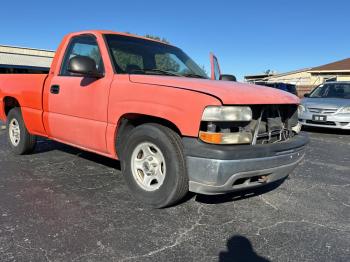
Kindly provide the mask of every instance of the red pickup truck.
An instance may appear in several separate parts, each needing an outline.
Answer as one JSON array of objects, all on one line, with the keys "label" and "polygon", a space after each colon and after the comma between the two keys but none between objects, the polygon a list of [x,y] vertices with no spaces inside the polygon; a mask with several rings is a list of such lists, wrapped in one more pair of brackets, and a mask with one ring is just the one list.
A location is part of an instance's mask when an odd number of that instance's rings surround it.
[{"label": "red pickup truck", "polygon": [[83,31],[65,36],[56,53],[49,74],[29,75],[0,75],[0,119],[7,122],[9,144],[15,154],[25,154],[33,151],[37,137],[45,137],[121,161],[122,173],[133,195],[144,203],[158,208],[172,205],[178,201],[189,191],[205,194],[218,194],[260,186],[286,177],[303,157],[308,138],[300,132],[298,121],[298,98],[291,94],[271,88],[235,82],[233,77],[221,74],[216,58],[212,57],[212,72],[210,80],[199,66],[180,49],[168,44],[132,35],[107,31]]}]

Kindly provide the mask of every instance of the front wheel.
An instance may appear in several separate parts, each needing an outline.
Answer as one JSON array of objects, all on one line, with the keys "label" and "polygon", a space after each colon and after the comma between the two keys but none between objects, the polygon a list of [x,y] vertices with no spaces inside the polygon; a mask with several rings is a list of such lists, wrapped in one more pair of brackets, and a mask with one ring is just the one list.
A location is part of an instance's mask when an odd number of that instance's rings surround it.
[{"label": "front wheel", "polygon": [[34,150],[36,143],[36,137],[30,134],[27,129],[24,122],[21,112],[20,108],[14,108],[10,110],[10,111],[7,117],[8,142],[14,154],[21,155],[30,153]]},{"label": "front wheel", "polygon": [[121,157],[123,172],[126,182],[135,197],[142,202],[150,206],[157,208],[165,207],[174,204],[183,198],[188,191],[188,179],[184,155],[181,140],[178,134],[168,128],[158,124],[144,124],[133,129],[128,137]]}]

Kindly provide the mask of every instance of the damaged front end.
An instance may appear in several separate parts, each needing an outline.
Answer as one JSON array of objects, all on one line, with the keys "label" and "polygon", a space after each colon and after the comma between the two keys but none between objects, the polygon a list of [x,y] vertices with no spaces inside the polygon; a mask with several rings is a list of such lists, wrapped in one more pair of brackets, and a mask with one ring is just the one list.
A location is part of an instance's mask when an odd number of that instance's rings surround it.
[{"label": "damaged front end", "polygon": [[213,144],[252,144],[250,145],[276,143],[285,141],[291,138],[300,132],[300,125],[298,122],[298,105],[287,104],[281,105],[266,105],[234,106],[211,108],[204,112],[201,124],[199,136],[202,141]]},{"label": "damaged front end", "polygon": [[219,194],[261,186],[283,179],[290,174],[302,159],[305,153],[305,147],[309,141],[306,134],[298,134],[300,130],[298,122],[298,104],[281,104],[279,105],[261,105],[208,107],[204,110],[199,135],[199,139],[188,137],[183,138],[183,143],[186,156],[186,163],[189,176],[189,187],[190,191],[203,194]]}]

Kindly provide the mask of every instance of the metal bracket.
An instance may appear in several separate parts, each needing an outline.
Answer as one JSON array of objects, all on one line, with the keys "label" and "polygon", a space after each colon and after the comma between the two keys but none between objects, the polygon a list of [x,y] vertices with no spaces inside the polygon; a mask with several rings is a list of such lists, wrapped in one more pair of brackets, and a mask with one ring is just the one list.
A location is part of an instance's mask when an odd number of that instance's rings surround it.
[{"label": "metal bracket", "polygon": [[257,138],[260,127],[262,116],[264,112],[265,109],[262,109],[261,112],[260,117],[259,117],[257,125],[255,129],[253,138],[252,143],[252,145],[255,145],[257,141]]}]

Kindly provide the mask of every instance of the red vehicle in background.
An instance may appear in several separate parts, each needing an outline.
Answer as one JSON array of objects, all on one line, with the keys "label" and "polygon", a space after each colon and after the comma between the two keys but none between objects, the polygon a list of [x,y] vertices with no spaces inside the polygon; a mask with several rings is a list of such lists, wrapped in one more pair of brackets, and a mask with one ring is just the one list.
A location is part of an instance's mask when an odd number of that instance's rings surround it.
[{"label": "red vehicle in background", "polygon": [[260,186],[286,177],[296,166],[303,156],[308,138],[299,133],[300,129],[297,112],[299,99],[294,95],[271,88],[239,83],[225,80],[235,80],[233,76],[221,75],[216,57],[212,56],[212,76],[210,80],[196,63],[177,47],[157,41],[131,35],[106,31],[86,31],[67,35],[58,48],[49,73],[38,75],[0,75],[0,119],[7,122],[9,144],[15,154],[25,154],[34,151],[37,136],[45,137],[121,161],[122,172],[133,195],[144,203],[158,208],[172,205],[178,201],[189,191],[206,194],[218,194]]}]

